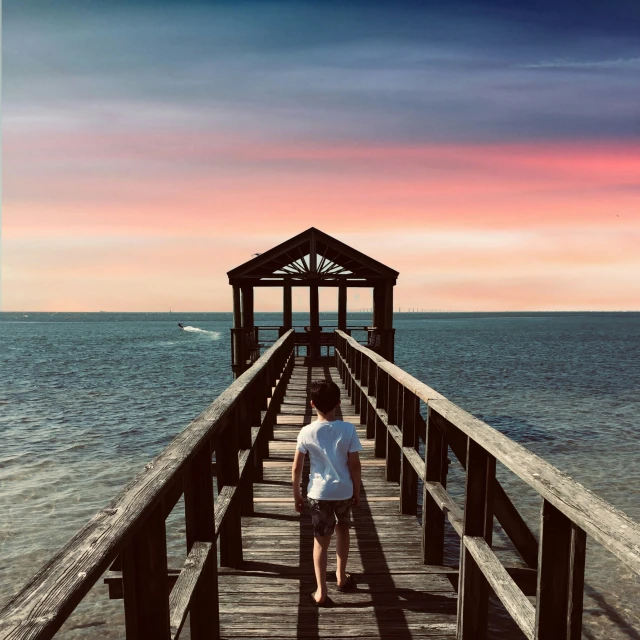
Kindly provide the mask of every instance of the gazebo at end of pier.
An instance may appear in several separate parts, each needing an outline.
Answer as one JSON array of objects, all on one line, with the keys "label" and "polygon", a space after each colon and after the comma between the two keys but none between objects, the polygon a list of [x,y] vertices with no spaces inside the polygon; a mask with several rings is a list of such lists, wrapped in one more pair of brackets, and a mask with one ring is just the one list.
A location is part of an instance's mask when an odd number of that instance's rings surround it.
[{"label": "gazebo at end of pier", "polygon": [[[394,361],[393,290],[399,273],[374,259],[319,230],[312,227],[228,272],[229,282],[233,288],[234,326],[232,330],[232,368],[237,378],[260,356],[259,328],[254,325],[254,287],[281,287],[283,292],[283,320],[279,330],[280,336],[293,327],[292,312],[292,287],[309,287],[309,325],[295,334],[295,343],[298,349],[304,346],[309,364],[322,364],[322,347],[326,347],[328,355],[335,342],[334,328],[350,333],[347,324],[347,289],[351,287],[373,288],[373,325],[366,328],[369,335],[368,345],[388,360]],[[320,326],[319,287],[338,287],[338,327],[329,328]]]}]

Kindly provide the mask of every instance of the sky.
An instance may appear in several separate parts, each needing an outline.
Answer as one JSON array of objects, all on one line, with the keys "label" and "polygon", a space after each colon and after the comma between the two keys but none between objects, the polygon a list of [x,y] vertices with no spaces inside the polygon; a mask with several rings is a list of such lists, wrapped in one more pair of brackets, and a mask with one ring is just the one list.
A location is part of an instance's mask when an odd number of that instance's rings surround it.
[{"label": "sky", "polygon": [[[435,310],[640,310],[640,3],[635,0],[584,1],[388,2],[333,1],[311,2],[177,2],[3,0],[3,148],[1,309],[40,311],[227,311],[232,305],[226,271],[313,225],[399,271],[394,306]],[[281,310],[281,297],[265,289],[256,298],[257,311]],[[349,308],[371,307],[369,291],[350,293]],[[297,290],[293,309],[309,309],[306,291]],[[322,292],[321,307],[335,309],[335,292]]]}]

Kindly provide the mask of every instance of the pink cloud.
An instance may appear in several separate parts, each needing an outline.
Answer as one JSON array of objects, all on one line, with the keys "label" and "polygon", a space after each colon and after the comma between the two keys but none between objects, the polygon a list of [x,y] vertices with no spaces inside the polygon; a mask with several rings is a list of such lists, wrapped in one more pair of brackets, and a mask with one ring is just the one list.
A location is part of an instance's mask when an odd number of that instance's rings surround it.
[{"label": "pink cloud", "polygon": [[[95,308],[165,309],[168,299],[192,309],[230,309],[226,270],[311,225],[342,238],[401,271],[395,306],[461,308],[543,308],[560,304],[567,308],[640,308],[638,287],[618,285],[627,273],[640,277],[637,249],[640,227],[640,146],[628,144],[450,145],[388,147],[255,143],[189,134],[88,134],[8,136],[5,148],[5,182],[3,232],[5,243],[4,308]],[[173,273],[176,264],[193,278],[188,287]],[[414,302],[422,296],[433,304]]]}]

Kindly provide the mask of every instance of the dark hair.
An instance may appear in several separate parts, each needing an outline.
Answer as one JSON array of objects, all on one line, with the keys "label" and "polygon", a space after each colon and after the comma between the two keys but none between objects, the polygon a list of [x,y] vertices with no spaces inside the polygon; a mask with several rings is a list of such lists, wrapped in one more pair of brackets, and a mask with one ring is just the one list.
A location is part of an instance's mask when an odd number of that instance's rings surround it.
[{"label": "dark hair", "polygon": [[322,380],[320,381],[313,381],[311,384],[311,399],[315,407],[322,413],[327,413],[336,407],[340,401],[340,388],[333,382]]}]

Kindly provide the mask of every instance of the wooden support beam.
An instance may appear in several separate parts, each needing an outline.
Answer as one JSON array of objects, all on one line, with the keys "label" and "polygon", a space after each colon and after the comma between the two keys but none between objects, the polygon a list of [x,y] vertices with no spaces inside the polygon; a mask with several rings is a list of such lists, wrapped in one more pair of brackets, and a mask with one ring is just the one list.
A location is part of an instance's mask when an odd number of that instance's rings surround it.
[{"label": "wooden support beam", "polygon": [[311,273],[316,274],[318,271],[317,250],[315,233],[312,232],[309,239],[309,254],[310,264],[309,266]]},{"label": "wooden support beam", "polygon": [[338,292],[338,329],[346,332],[347,322],[347,282],[341,281],[339,285]]},{"label": "wooden support beam", "polygon": [[[401,459],[400,496],[400,514],[417,514],[417,481],[418,477],[407,455],[403,450]],[[419,411],[419,400],[415,394],[403,386],[402,439],[403,447],[415,449],[417,438],[416,424]]]},{"label": "wooden support beam", "polygon": [[[388,425],[397,427],[401,413],[401,399],[400,386],[396,380],[391,376],[387,376],[387,405],[386,409],[387,413]],[[400,464],[401,450],[389,429],[387,435],[386,458],[386,480],[393,482],[398,483],[400,479]]]},{"label": "wooden support beam", "polygon": [[424,564],[440,565],[444,564],[444,531],[445,515],[440,506],[434,499],[429,490],[429,482],[439,483],[443,489],[446,488],[446,481],[448,468],[447,459],[448,448],[441,432],[428,416],[426,428],[425,461],[425,474],[423,486],[422,533],[422,558]]},{"label": "wooden support beam", "polygon": [[[228,504],[220,528],[220,566],[229,567],[237,567],[241,565],[243,559],[241,526],[241,505],[235,490]],[[216,448],[217,478],[219,497],[223,488],[227,486],[237,488],[239,484],[238,435],[233,423],[227,425],[218,440]]]},{"label": "wooden support beam", "polygon": [[252,286],[242,286],[242,325],[245,330],[254,328],[254,292]]},{"label": "wooden support beam", "polygon": [[317,281],[309,284],[310,320],[311,337],[310,352],[309,356],[313,359],[318,359],[320,355],[319,334],[319,287]]},{"label": "wooden support beam", "polygon": [[144,640],[151,638],[170,640],[169,591],[167,576],[167,558],[165,521],[161,505],[157,505],[150,513],[123,552],[122,566],[126,636],[127,640]]},{"label": "wooden support beam", "polygon": [[[196,542],[190,552],[170,594],[170,624],[171,640],[175,640],[179,637],[188,613],[190,614],[190,638],[202,637],[211,640],[219,637],[219,632],[212,628],[206,630],[204,634],[200,635],[200,620],[194,620],[194,607],[196,595],[204,583],[208,566],[216,562],[214,550],[212,554],[212,543]],[[218,595],[216,592],[214,604],[210,609],[218,610]]]},{"label": "wooden support beam", "polygon": [[[252,387],[253,393],[247,396],[245,402],[239,404],[234,414],[235,420],[235,425],[230,425],[230,428],[236,428],[238,435],[238,445],[240,450],[246,451],[247,458],[251,455],[252,441],[252,432],[251,409],[253,404],[259,403],[260,399],[260,379],[254,381]],[[252,457],[251,464],[247,464],[245,470],[240,470],[241,476],[240,483],[240,508],[242,516],[252,516],[254,511],[253,498],[253,473],[254,461]]]},{"label": "wooden support beam", "polygon": [[242,328],[242,319],[241,296],[241,291],[239,286],[235,285],[233,287],[233,308],[234,328]]},{"label": "wooden support beam", "polygon": [[570,520],[548,501],[543,500],[541,512],[541,523],[535,635],[536,640],[580,640],[581,636],[586,540],[585,532]]},{"label": "wooden support beam", "polygon": [[509,613],[525,635],[528,640],[533,640],[534,636],[535,616],[535,608],[506,569],[501,563],[483,537],[464,536],[464,548],[471,554],[476,565],[481,569],[484,576]]},{"label": "wooden support beam", "polygon": [[292,287],[290,282],[286,282],[283,286],[283,326],[284,330],[289,330],[292,326]]},{"label": "wooden support beam", "polygon": [[384,290],[383,324],[382,340],[380,354],[390,362],[394,362],[394,341],[393,318],[393,282],[387,281],[383,284]]},{"label": "wooden support beam", "polygon": [[[192,640],[206,640],[217,639],[220,635],[218,597],[217,553],[214,506],[213,484],[211,474],[211,441],[207,441],[193,459],[184,475],[185,517],[187,550],[190,554],[196,544],[206,544],[210,547],[206,553],[202,548],[198,557],[201,561],[197,583],[189,597],[190,631]],[[175,629],[178,603],[174,605],[172,624],[172,636],[176,638],[179,628]]]},{"label": "wooden support beam", "polygon": [[461,546],[460,579],[458,598],[458,619],[457,640],[485,640],[487,636],[487,621],[489,586],[485,576],[471,553],[464,543],[464,537],[469,536],[482,538],[490,548],[492,539],[493,519],[493,493],[496,459],[469,437],[467,449],[467,467],[464,518],[463,542]]},{"label": "wooden support beam", "polygon": [[375,391],[376,401],[376,411],[374,415],[375,434],[374,451],[375,458],[386,458],[386,446],[388,433],[386,425],[381,419],[378,414],[378,410],[385,411],[386,417],[387,397],[388,386],[387,375],[378,367],[376,373],[377,378]]},{"label": "wooden support beam", "polygon": [[[538,560],[538,543],[535,537],[497,479],[494,485],[494,512],[497,519],[521,556],[529,567],[536,568]],[[447,443],[465,470],[466,468],[466,436],[457,427],[430,408],[430,415],[443,434]]]},{"label": "wooden support beam", "polygon": [[380,330],[384,329],[384,323],[385,319],[384,315],[385,297],[385,289],[383,284],[376,284],[373,288],[373,325],[376,329]]}]

